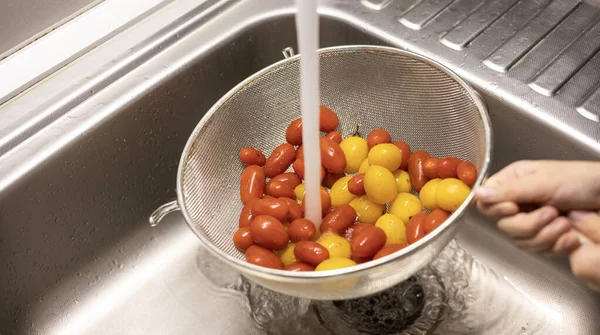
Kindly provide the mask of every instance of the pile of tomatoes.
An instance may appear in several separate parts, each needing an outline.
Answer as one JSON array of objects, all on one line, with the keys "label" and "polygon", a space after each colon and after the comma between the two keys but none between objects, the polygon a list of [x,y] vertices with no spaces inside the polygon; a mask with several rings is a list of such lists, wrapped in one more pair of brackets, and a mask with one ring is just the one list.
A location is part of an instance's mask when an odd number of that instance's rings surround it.
[{"label": "pile of tomatoes", "polygon": [[[286,131],[286,142],[276,147],[268,157],[252,147],[242,148],[239,153],[240,160],[246,165],[240,180],[240,196],[244,206],[239,217],[239,228],[233,236],[234,245],[245,253],[247,262],[269,268],[296,271],[330,270],[352,266],[389,255],[415,242],[441,225],[466,199],[477,177],[477,170],[473,164],[454,157],[436,158],[421,150],[412,152],[408,144],[402,141],[393,142],[389,133],[384,129],[375,129],[363,139],[358,132],[344,139],[336,129],[339,122],[337,115],[329,108],[320,106],[320,130],[326,134],[320,138],[322,188],[320,193],[323,219],[318,231],[312,222],[304,218],[304,160],[311,158],[304,156],[302,145],[302,119],[297,119],[291,122]],[[287,172],[291,165],[293,172]],[[413,190],[420,196],[415,196]]]}]

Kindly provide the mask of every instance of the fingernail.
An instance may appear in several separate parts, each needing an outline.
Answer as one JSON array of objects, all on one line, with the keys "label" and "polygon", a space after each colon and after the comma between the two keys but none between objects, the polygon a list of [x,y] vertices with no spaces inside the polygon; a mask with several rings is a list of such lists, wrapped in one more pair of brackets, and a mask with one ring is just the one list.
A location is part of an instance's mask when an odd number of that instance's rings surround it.
[{"label": "fingernail", "polygon": [[567,236],[566,238],[559,240],[555,246],[555,250],[559,253],[561,253],[569,251],[569,250],[574,248],[576,243],[577,243],[577,239],[572,236]]},{"label": "fingernail", "polygon": [[552,229],[557,232],[561,232],[563,231],[565,232],[569,230],[570,229],[570,225],[568,221],[559,220],[553,225]]},{"label": "fingernail", "polygon": [[578,243],[578,239],[574,237],[570,236],[567,238],[566,238],[562,246],[561,245],[561,250],[566,250],[574,248],[577,244]]},{"label": "fingernail", "polygon": [[546,222],[546,223],[551,221],[554,217],[554,211],[550,210],[551,209],[547,209],[543,211],[542,212],[540,216],[541,221]]},{"label": "fingernail", "polygon": [[513,212],[515,212],[511,205],[504,205],[504,206],[500,208],[500,214],[506,216],[516,214]]},{"label": "fingernail", "polygon": [[489,187],[486,186],[482,186],[477,189],[475,193],[478,198],[485,201],[493,201],[493,200],[496,195],[496,191],[493,189]]}]

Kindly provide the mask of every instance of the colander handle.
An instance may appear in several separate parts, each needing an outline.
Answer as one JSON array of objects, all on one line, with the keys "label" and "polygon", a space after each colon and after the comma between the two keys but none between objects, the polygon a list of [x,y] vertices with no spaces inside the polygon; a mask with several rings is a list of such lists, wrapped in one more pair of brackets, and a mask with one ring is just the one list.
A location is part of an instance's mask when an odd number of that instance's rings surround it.
[{"label": "colander handle", "polygon": [[293,48],[291,47],[287,47],[282,50],[282,54],[283,54],[285,59],[289,58],[295,55],[295,52]]},{"label": "colander handle", "polygon": [[180,209],[176,200],[168,203],[164,204],[156,209],[151,215],[149,218],[149,222],[151,227],[157,226],[164,217],[169,214],[175,211],[179,211]]}]

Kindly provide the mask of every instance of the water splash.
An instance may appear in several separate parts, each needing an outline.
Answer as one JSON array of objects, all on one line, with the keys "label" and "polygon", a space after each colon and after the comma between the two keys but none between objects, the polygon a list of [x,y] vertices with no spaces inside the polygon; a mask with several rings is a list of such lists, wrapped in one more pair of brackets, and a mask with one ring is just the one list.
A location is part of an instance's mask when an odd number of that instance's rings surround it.
[{"label": "water splash", "polygon": [[296,334],[301,335],[307,334],[323,333],[323,329],[314,311],[311,307],[311,301],[307,299],[302,299],[281,294],[264,288],[245,280],[244,286],[244,290],[249,302],[252,317],[257,324],[268,334]]},{"label": "water splash", "polygon": [[378,294],[356,299],[341,301],[312,301],[289,296],[266,289],[246,279],[205,251],[198,259],[199,268],[214,285],[228,294],[235,294],[245,298],[251,317],[266,334],[341,334],[348,335],[371,334],[397,334],[406,335],[443,334],[448,335],[461,334],[465,335],[486,333],[503,334],[524,332],[528,334],[549,333],[554,325],[550,317],[540,312],[539,308],[507,280],[476,260],[454,241],[448,245],[431,264],[408,280]]}]

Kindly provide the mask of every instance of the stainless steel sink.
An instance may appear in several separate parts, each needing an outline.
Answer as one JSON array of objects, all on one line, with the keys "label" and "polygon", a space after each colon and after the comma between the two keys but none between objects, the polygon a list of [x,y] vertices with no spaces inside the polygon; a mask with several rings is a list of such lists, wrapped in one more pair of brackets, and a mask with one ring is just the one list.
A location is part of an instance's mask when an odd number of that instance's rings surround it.
[{"label": "stainless steel sink", "polygon": [[[0,108],[0,117],[35,111],[45,115],[9,141],[0,142],[0,274],[0,334],[258,334],[262,332],[251,319],[245,296],[226,294],[205,276],[206,252],[178,214],[171,215],[156,228],[149,228],[147,217],[159,205],[173,199],[178,160],[189,133],[213,103],[237,83],[258,70],[282,58],[281,50],[289,46],[296,47],[292,1],[208,1],[185,13],[166,28],[136,44],[118,35],[105,48],[120,46],[123,53],[107,55],[101,47]],[[547,52],[545,40],[562,32],[561,20],[527,21],[539,28],[549,24],[551,30],[525,48],[523,59],[488,58],[498,63],[512,65],[499,72],[484,61],[500,45],[509,45],[510,33],[493,48],[485,34],[530,9],[538,19],[540,11],[568,9],[563,16],[598,10],[593,2],[538,1],[539,9],[527,1],[509,3],[485,19],[489,21],[475,34],[465,34],[456,27],[476,25],[468,20],[496,2],[460,1],[327,1],[321,7],[321,45],[384,44],[409,49],[436,59],[458,73],[478,89],[488,104],[494,127],[494,171],[519,158],[600,159],[599,127],[593,118],[599,78],[593,76],[599,55],[592,53],[550,96],[542,95],[529,87],[530,82],[545,83],[544,71],[561,59],[559,53],[551,63],[536,64],[534,54]],[[520,252],[488,221],[472,211],[456,240],[478,261],[507,280],[532,303],[530,313],[554,318],[552,329],[536,330],[514,321],[502,331],[507,334],[596,334],[600,329],[600,297],[570,275],[565,258],[552,258]],[[485,311],[489,306],[473,297],[471,307]],[[64,89],[42,96],[40,92],[52,92],[59,82]],[[237,276],[218,267],[207,270]],[[483,319],[496,311],[491,310],[476,316]],[[100,60],[90,67],[85,58]],[[477,36],[462,43],[464,36]],[[67,95],[67,88],[78,93]]]}]

